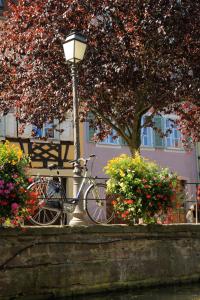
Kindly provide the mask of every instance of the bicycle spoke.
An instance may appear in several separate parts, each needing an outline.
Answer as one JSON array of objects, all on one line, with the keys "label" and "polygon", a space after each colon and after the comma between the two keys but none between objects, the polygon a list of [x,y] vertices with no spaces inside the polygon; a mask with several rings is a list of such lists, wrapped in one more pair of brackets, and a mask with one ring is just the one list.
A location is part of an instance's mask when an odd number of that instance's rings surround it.
[{"label": "bicycle spoke", "polygon": [[107,223],[108,223],[113,219],[114,215],[114,214],[107,199],[106,194],[105,185],[103,184],[98,183],[98,184],[91,186],[88,190],[86,197],[86,208],[89,218],[93,221],[100,224]]},{"label": "bicycle spoke", "polygon": [[45,219],[46,215],[46,211],[43,211],[43,222],[45,225],[46,221],[46,217]]},{"label": "bicycle spoke", "polygon": [[[100,212],[99,207],[97,207],[93,215],[98,221],[100,218],[101,210]],[[98,213],[99,210],[99,215]],[[96,213],[97,213],[97,214],[96,215]]]},{"label": "bicycle spoke", "polygon": [[[53,193],[51,200],[47,195],[48,183],[48,181],[39,181],[32,184],[29,189],[34,192],[38,194],[37,202],[38,204],[38,208],[35,212],[31,217],[30,220],[33,224],[40,225],[49,225],[54,223],[59,217],[61,213],[60,209],[52,208],[48,207],[48,200],[55,201],[56,201]],[[45,203],[45,206],[40,204],[42,204]]]},{"label": "bicycle spoke", "polygon": [[36,219],[38,215],[40,212],[39,210],[38,213],[33,216],[32,218]]}]

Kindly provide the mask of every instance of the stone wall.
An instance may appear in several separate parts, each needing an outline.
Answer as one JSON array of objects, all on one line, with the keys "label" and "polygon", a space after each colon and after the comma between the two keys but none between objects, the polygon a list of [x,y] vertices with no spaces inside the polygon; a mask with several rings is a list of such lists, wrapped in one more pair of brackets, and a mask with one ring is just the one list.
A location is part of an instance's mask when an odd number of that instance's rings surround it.
[{"label": "stone wall", "polygon": [[3,228],[0,229],[0,299],[15,299],[15,296],[27,300],[31,295],[33,299],[49,299],[53,296],[61,296],[137,287],[200,280],[200,225],[138,225],[131,227],[120,225],[109,226],[71,227],[51,227],[45,228],[29,227],[24,230]]}]

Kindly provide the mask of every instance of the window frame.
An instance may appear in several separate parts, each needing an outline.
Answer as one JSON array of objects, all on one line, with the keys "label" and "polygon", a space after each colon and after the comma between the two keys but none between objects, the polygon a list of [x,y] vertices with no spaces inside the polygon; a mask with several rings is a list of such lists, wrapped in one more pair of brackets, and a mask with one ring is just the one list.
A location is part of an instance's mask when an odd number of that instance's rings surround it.
[{"label": "window frame", "polygon": [[[151,127],[145,127],[141,127],[141,147],[148,148],[153,148],[154,146],[153,130],[153,128]],[[141,125],[143,126],[143,125],[145,121],[145,117],[149,115],[144,115],[143,117],[142,115]],[[148,145],[145,145],[144,143],[144,139],[146,135],[147,141],[149,140]],[[147,132],[147,133],[144,137],[144,130],[148,131]]]},{"label": "window frame", "polygon": [[[142,127],[141,130],[141,147],[144,148],[148,148],[172,150],[183,150],[183,146],[181,140],[181,135],[180,131],[176,128],[172,128],[172,133],[167,137],[159,137],[159,134],[151,127]],[[116,134],[115,133],[114,129],[112,130],[113,134],[108,135],[103,141],[95,143],[101,145],[105,145],[118,146],[125,145],[127,144],[123,142],[121,137],[119,137],[114,140],[113,141],[112,136]],[[171,119],[172,120],[176,120],[176,116],[171,116],[163,115],[161,116],[159,115],[154,117],[155,121],[155,122],[159,123],[160,128],[164,133],[168,129],[167,125],[167,121]],[[94,143],[90,137],[94,135],[95,131],[94,129],[89,127],[89,122],[87,125],[87,138],[88,142],[92,142]],[[145,114],[142,118],[141,125],[143,125],[144,124],[144,120],[146,115]],[[168,140],[169,138],[172,140],[170,145],[168,146],[167,138]],[[144,139],[146,136],[148,145],[144,143]],[[160,144],[156,143],[156,136],[158,140],[159,138]],[[178,131],[178,136],[176,139],[175,135]],[[176,146],[176,141],[177,139],[178,146]],[[146,131],[145,137],[144,135],[144,131]],[[174,137],[170,137],[173,133]]]},{"label": "window frame", "polygon": [[[55,135],[55,129],[53,127],[55,125],[54,122],[50,123],[47,123],[47,122],[43,124],[42,128],[38,128],[36,125],[32,124],[32,131],[33,131],[35,127],[36,130],[40,130],[41,131],[41,135],[37,135],[31,137],[35,139],[46,138],[52,140],[56,140]],[[51,129],[52,128],[53,130],[53,136],[51,137],[47,135],[46,136],[46,131],[47,129]],[[52,127],[50,127],[51,124]]]},{"label": "window frame", "polygon": [[[172,127],[167,125],[167,122],[170,122],[170,119],[175,121],[177,119],[174,117],[168,117],[166,116],[162,119],[164,119],[164,127],[165,131],[169,129],[170,129],[173,131],[167,135],[169,136],[166,136],[164,141],[165,145],[165,149],[183,149],[183,145],[181,141],[181,133],[177,128],[177,127],[172,128]],[[178,133],[178,137],[176,139],[175,134]],[[176,141],[178,141],[178,146],[176,146]],[[168,142],[169,140],[169,144]]]},{"label": "window frame", "polygon": [[113,128],[112,130],[112,134],[110,134],[103,140],[99,142],[99,144],[112,145],[120,145],[120,140],[118,136],[116,139],[113,139],[113,136],[116,135],[116,132]]}]

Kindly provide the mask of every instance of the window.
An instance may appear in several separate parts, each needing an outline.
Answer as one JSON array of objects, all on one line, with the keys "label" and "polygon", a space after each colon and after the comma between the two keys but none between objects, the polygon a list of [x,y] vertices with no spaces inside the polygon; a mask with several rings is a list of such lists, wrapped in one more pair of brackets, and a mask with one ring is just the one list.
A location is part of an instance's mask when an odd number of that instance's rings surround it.
[{"label": "window", "polygon": [[164,139],[160,136],[160,132],[163,132],[164,131],[163,124],[163,117],[159,116],[158,116],[154,117],[154,119],[155,127],[159,130],[161,131],[159,132],[158,132],[154,130],[154,147],[157,148],[164,148],[165,144],[164,146]]},{"label": "window", "polygon": [[44,136],[50,138],[54,138],[54,128],[53,123],[45,123],[43,127],[44,129],[43,128],[44,132]]},{"label": "window", "polygon": [[165,144],[167,148],[180,148],[182,147],[181,138],[181,134],[179,130],[177,128],[176,124],[174,124],[171,120],[167,119],[165,119],[165,130],[170,129],[171,131],[166,138]]},{"label": "window", "polygon": [[[152,147],[153,145],[152,130],[152,128],[150,127],[142,127],[141,134],[141,145],[145,147]],[[145,116],[143,116],[142,119],[142,125],[144,124],[145,120]]]},{"label": "window", "polygon": [[117,137],[118,138],[113,138],[113,136],[116,136],[116,131],[114,130],[112,130],[112,133],[105,138],[105,139],[100,142],[101,143],[106,144],[110,144],[119,145],[119,138]]},{"label": "window", "polygon": [[[182,148],[181,138],[181,134],[179,130],[178,130],[176,126],[173,128],[171,127],[172,123],[168,118],[160,116],[155,116],[154,119],[155,125],[159,130],[159,132],[153,130],[153,128],[149,127],[142,127],[141,132],[141,146],[146,147],[165,148]],[[112,129],[112,134],[108,135],[104,140],[99,143],[101,144],[120,145],[126,145],[126,144],[121,137],[114,139],[113,138],[116,134],[117,133],[113,130]],[[88,126],[89,137],[89,141],[92,141],[92,139],[95,133],[95,131],[93,128],[89,128],[89,124]],[[164,137],[160,136],[160,132],[163,133],[168,129],[172,130],[171,134],[170,132],[167,137]],[[142,120],[142,124],[143,126],[145,120],[145,116],[143,116]]]},{"label": "window", "polygon": [[[115,136],[116,136],[116,132],[113,130],[112,129],[112,133],[106,137],[106,138],[99,142],[101,144],[108,144],[117,145],[121,144],[119,142],[119,137],[115,138],[112,137]],[[89,129],[89,141],[92,141],[93,137],[95,133],[95,131],[92,127],[91,129],[88,125]]]},{"label": "window", "polygon": [[32,133],[33,137],[38,138],[42,137],[42,129],[37,127],[38,126],[32,125]]},{"label": "window", "polygon": [[[115,136],[116,136],[116,131],[114,130],[111,131],[113,132],[100,142],[98,143],[103,144],[119,145],[120,143],[120,141],[119,137],[115,138],[112,137]],[[97,129],[95,132],[95,129],[89,126],[89,121],[87,127],[88,135],[88,139],[90,142],[93,141],[94,134],[98,132]],[[89,112],[88,118],[92,119],[93,117],[94,116],[90,113]]]},{"label": "window", "polygon": [[36,127],[38,126],[32,125],[32,127],[33,137],[38,138],[46,137],[47,138],[54,138],[54,124],[52,123],[45,123],[42,128]]},{"label": "window", "polygon": [[0,10],[3,10],[4,6],[4,1],[2,0],[0,0]]}]

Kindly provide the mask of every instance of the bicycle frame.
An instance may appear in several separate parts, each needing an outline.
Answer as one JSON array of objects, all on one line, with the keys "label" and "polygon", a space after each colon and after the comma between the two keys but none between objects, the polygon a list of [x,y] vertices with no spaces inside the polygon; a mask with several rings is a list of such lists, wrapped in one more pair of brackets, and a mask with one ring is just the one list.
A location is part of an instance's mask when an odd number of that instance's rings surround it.
[{"label": "bicycle frame", "polygon": [[[87,168],[86,167],[85,165],[85,170],[84,175],[81,180],[81,182],[78,192],[76,196],[76,198],[79,202],[81,194],[88,182],[89,186],[93,184],[95,184],[95,178],[94,180],[90,174],[89,173],[89,177],[88,174],[89,172]],[[84,206],[85,204],[85,194],[84,192],[83,202],[84,200]]]},{"label": "bicycle frame", "polygon": [[[80,183],[78,191],[74,198],[67,198],[64,186],[63,186],[61,178],[57,176],[51,178],[41,178],[37,181],[31,184],[30,188],[36,191],[39,195],[38,200],[38,210],[32,217],[32,223],[38,225],[48,225],[53,223],[60,218],[60,223],[63,224],[65,216],[68,212],[72,214],[74,210],[79,201],[83,201],[83,208],[87,213],[88,217],[92,222],[100,224],[103,223],[108,223],[113,217],[113,213],[110,213],[110,210],[107,210],[106,202],[105,189],[105,183],[100,183],[96,181],[97,177],[92,177],[92,171],[87,169],[87,163],[93,155],[85,159],[81,158],[80,160],[83,162],[82,167],[82,175],[78,178]],[[76,161],[68,161],[73,165]],[[51,169],[55,168],[58,166],[52,166]],[[56,173],[59,175],[58,168]],[[40,200],[41,202],[41,209],[40,206]],[[53,211],[56,214],[52,214]]]},{"label": "bicycle frame", "polygon": [[[85,196],[89,187],[92,185],[95,185],[95,178],[92,178],[91,173],[89,173],[89,171],[87,167],[87,163],[89,159],[89,158],[84,161],[84,164],[83,169],[84,173],[83,176],[80,176],[80,186],[76,196],[76,197],[72,199],[77,203],[80,201],[82,192],[84,191],[86,185],[88,184],[88,187],[85,192],[83,197],[83,201],[84,209],[86,205],[85,202]],[[64,202],[69,203],[68,199],[67,198],[66,193],[64,193]],[[61,188],[62,188],[62,184],[60,179],[58,176],[59,180],[59,183]]]}]

